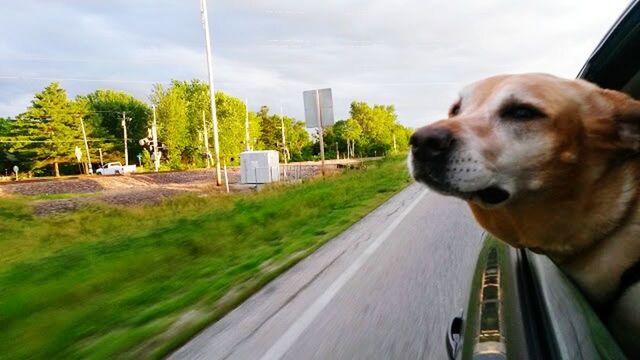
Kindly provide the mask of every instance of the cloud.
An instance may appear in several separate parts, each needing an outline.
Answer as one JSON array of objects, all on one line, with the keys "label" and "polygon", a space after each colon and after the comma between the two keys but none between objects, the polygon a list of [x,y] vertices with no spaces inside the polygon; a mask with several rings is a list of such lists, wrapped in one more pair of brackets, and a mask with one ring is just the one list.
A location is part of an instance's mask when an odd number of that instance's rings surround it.
[{"label": "cloud", "polygon": [[[489,0],[481,2],[399,0],[395,1],[367,0],[304,2],[291,0],[237,1],[209,1],[213,41],[215,87],[241,98],[249,98],[252,110],[264,104],[276,110],[282,103],[286,113],[303,119],[302,91],[322,87],[333,87],[335,113],[338,119],[348,117],[349,102],[356,100],[396,105],[400,121],[409,126],[418,126],[442,117],[458,91],[464,84],[495,73],[537,71],[549,72],[572,78],[627,4],[627,0],[602,1],[536,1]],[[70,0],[58,2],[27,0],[4,6],[0,31],[10,35],[0,41],[0,116],[14,115],[24,110],[29,100],[25,95],[41,90],[49,80],[57,77],[72,96],[107,87],[124,90],[146,101],[154,82],[167,82],[173,79],[207,79],[204,45],[198,1],[142,0],[134,2],[121,0],[105,2]]]}]

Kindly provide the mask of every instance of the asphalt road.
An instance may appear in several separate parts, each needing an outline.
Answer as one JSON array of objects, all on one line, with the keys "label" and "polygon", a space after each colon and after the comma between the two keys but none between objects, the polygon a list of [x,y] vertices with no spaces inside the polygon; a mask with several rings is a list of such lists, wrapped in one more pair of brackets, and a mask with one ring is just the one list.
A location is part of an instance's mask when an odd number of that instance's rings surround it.
[{"label": "asphalt road", "polygon": [[446,359],[444,343],[445,330],[452,316],[465,306],[471,277],[481,242],[482,231],[474,222],[465,204],[458,200],[442,197],[414,183],[332,241],[279,277],[222,319],[205,330],[172,355],[172,359]]}]

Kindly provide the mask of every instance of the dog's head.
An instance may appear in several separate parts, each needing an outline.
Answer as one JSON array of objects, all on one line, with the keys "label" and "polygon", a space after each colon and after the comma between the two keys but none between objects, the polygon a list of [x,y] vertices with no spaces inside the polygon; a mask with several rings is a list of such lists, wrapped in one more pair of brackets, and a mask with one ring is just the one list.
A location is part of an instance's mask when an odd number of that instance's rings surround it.
[{"label": "dog's head", "polygon": [[575,185],[575,176],[588,176],[578,170],[589,156],[592,162],[593,154],[599,154],[603,163],[622,153],[637,152],[640,148],[640,103],[621,93],[601,89],[594,85],[580,80],[567,80],[544,74],[524,74],[492,77],[467,86],[450,108],[448,118],[416,130],[410,140],[409,168],[414,178],[441,193],[456,196],[487,209],[507,206],[531,195],[546,191],[562,192]]}]

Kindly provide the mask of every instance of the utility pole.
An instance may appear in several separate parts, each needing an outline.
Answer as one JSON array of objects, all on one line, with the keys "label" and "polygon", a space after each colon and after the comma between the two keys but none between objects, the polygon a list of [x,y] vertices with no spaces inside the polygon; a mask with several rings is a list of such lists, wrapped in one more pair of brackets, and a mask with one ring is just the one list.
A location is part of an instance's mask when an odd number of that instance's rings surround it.
[{"label": "utility pole", "polygon": [[284,160],[285,166],[283,170],[284,178],[285,176],[286,179],[287,175],[286,169],[288,164],[288,152],[286,144],[286,139],[284,123],[283,111],[283,107],[281,103],[280,109],[280,113],[281,131],[282,141]]},{"label": "utility pole", "polygon": [[128,151],[128,146],[127,142],[128,142],[127,138],[126,119],[126,112],[122,111],[122,120],[121,124],[123,128],[124,140],[124,150],[125,166],[129,166]]},{"label": "utility pole", "polygon": [[153,154],[154,158],[154,162],[155,172],[158,172],[159,168],[159,163],[160,159],[158,146],[157,135],[156,113],[156,110],[155,105],[152,106],[153,114],[152,133],[152,137],[154,153]]},{"label": "utility pole", "polygon": [[346,158],[349,159],[350,155],[350,140],[348,139],[346,139],[346,143],[347,151]]},{"label": "utility pole", "polygon": [[398,152],[397,151],[396,140],[396,136],[397,135],[393,134],[393,143],[394,153]]},{"label": "utility pole", "polygon": [[250,144],[249,123],[249,116],[248,103],[248,99],[245,99],[245,109],[246,107],[245,116],[245,144],[246,144],[245,148],[246,152],[251,150]]},{"label": "utility pole", "polygon": [[99,150],[100,162],[101,166],[104,166],[103,159],[102,149],[100,147]]},{"label": "utility pole", "polygon": [[339,153],[338,142],[335,142],[336,150],[336,159],[339,160]]},{"label": "utility pole", "polygon": [[83,120],[82,116],[80,116],[81,127],[84,140],[85,147],[87,158],[88,163],[87,172],[88,174],[92,174],[92,168],[89,150],[87,138]]},{"label": "utility pole", "polygon": [[206,167],[210,169],[210,156],[208,140],[208,135],[206,123],[205,110],[202,111],[203,127],[204,147],[206,159]]},{"label": "utility pole", "polygon": [[216,174],[216,185],[221,186],[221,175],[218,136],[218,125],[215,100],[215,92],[213,78],[212,64],[211,53],[210,36],[208,20],[207,0],[201,0],[201,9],[202,21],[205,33],[208,72],[210,96],[210,100],[213,128],[213,135],[215,156]]},{"label": "utility pole", "polygon": [[316,96],[316,108],[319,126],[320,147],[321,159],[321,171],[323,177],[325,174],[325,161],[324,148],[323,129],[321,109],[320,99],[319,94],[319,90],[317,89],[315,90]]}]

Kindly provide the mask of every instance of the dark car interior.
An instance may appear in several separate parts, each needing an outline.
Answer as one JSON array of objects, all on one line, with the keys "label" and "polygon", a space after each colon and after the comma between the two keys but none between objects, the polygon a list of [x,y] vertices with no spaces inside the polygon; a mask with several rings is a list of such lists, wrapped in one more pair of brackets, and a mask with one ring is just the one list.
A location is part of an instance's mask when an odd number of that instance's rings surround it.
[{"label": "dark car interior", "polygon": [[621,90],[636,98],[640,98],[640,62],[638,58],[640,54],[640,11],[637,1],[632,3],[616,24],[599,45],[580,72],[578,77],[597,84],[604,88]]}]

